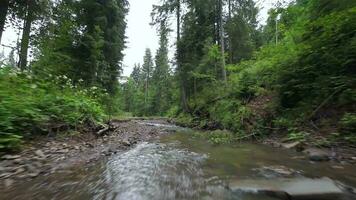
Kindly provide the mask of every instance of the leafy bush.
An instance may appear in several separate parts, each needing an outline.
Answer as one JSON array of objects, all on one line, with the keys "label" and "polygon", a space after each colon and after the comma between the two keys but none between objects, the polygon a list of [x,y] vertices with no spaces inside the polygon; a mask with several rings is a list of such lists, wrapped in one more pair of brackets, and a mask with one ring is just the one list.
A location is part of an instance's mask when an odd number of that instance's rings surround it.
[{"label": "leafy bush", "polygon": [[209,141],[210,143],[218,145],[219,144],[229,144],[234,142],[237,138],[234,134],[228,131],[222,130],[214,130],[216,131],[204,132],[197,132],[193,133],[195,134],[194,136],[198,137],[203,138]]},{"label": "leafy bush", "polygon": [[346,113],[340,121],[340,127],[344,132],[348,133],[352,133],[356,135],[356,114],[352,113]]},{"label": "leafy bush", "polygon": [[49,77],[48,80],[41,80],[26,72],[21,72],[7,68],[2,68],[0,71],[0,150],[5,150],[17,147],[23,137],[28,135],[51,131],[51,125],[56,124],[59,126],[63,125],[69,128],[72,128],[90,121],[97,122],[102,122],[105,117],[103,109],[98,100],[98,93],[95,89],[91,90],[79,89],[73,86],[66,77]]}]

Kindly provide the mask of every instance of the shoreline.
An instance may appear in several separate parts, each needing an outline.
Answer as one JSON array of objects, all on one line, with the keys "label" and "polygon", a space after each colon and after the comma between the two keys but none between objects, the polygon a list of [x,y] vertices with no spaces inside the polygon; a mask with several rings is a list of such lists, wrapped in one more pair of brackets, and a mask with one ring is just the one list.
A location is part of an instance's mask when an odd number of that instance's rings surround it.
[{"label": "shoreline", "polygon": [[31,180],[39,176],[45,176],[77,166],[89,165],[94,162],[106,157],[128,150],[137,143],[155,138],[168,133],[165,129],[144,123],[151,123],[170,124],[164,119],[153,119],[133,118],[131,119],[114,120],[110,121],[110,129],[99,135],[97,133],[89,132],[84,133],[73,136],[63,136],[59,135],[54,137],[47,137],[41,136],[25,142],[26,143],[21,151],[15,154],[6,154],[0,157],[0,186],[6,188],[10,188],[18,182]]}]

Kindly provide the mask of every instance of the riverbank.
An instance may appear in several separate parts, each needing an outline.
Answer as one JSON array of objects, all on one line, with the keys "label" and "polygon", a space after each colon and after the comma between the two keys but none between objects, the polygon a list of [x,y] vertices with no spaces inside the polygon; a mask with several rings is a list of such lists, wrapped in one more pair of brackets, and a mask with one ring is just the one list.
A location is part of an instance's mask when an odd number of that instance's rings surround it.
[{"label": "riverbank", "polygon": [[[8,188],[20,181],[25,181],[33,179],[39,176],[45,176],[58,172],[65,171],[76,166],[83,167],[88,167],[92,163],[108,156],[126,151],[138,143],[155,139],[170,132],[169,128],[174,121],[163,118],[159,119],[134,118],[128,119],[112,120],[108,126],[99,128],[98,131],[68,136],[58,135],[55,137],[42,137],[34,138],[26,143],[21,152],[14,154],[7,154],[2,156],[0,162],[0,186]],[[250,142],[261,144],[266,144],[278,148],[283,148],[305,153],[292,158],[299,160],[309,160],[313,162],[331,162],[333,168],[339,170],[350,164],[356,165],[356,150],[348,146],[342,146],[339,148],[332,148],[318,147],[306,142],[300,142],[286,141],[282,135],[275,134],[260,140],[250,140]],[[222,134],[226,136],[228,132],[224,131],[216,131],[214,136]],[[202,132],[199,134],[209,135],[210,132]],[[185,125],[177,123],[181,126]],[[234,141],[238,143],[242,141]]]},{"label": "riverbank", "polygon": [[169,132],[169,130],[159,127],[153,125],[153,123],[168,124],[165,119],[156,119],[145,120],[137,118],[138,119],[120,120],[115,120],[111,121],[108,127],[101,127],[98,131],[72,135],[58,135],[54,137],[38,137],[26,142],[21,151],[15,154],[6,154],[1,156],[0,165],[0,187],[10,187],[20,181],[24,181],[33,179],[39,176],[47,175],[77,166],[82,167],[100,159],[126,150],[137,143],[158,137]]},{"label": "riverbank", "polygon": [[254,134],[242,134],[244,135],[235,134],[228,130],[219,130],[219,125],[213,122],[204,122],[198,123],[196,121],[186,118],[187,119],[170,120],[170,122],[183,127],[188,127],[194,129],[209,131],[204,137],[214,143],[231,143],[250,142],[269,145],[277,148],[293,150],[304,153],[296,159],[302,159],[309,160],[312,162],[332,162],[335,164],[335,168],[343,168],[343,165],[348,164],[356,165],[356,146],[349,142],[341,141],[325,142],[325,138],[321,134],[311,135],[313,134],[308,135],[308,138],[290,138],[287,134],[280,131],[270,130],[266,130],[264,135]]}]

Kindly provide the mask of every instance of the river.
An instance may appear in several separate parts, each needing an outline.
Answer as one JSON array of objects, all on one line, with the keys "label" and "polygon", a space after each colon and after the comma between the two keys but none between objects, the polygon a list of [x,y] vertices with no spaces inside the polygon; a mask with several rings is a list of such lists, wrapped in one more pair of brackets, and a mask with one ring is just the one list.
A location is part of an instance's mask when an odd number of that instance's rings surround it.
[{"label": "river", "polygon": [[[47,176],[39,177],[29,182],[24,183],[5,193],[1,194],[0,199],[23,200],[27,199],[46,200],[50,199],[57,200],[75,199],[82,200],[90,199],[97,200],[105,199],[116,200],[159,200],[174,199],[179,200],[192,199],[213,200],[217,199],[228,200],[255,200],[259,199],[268,200],[278,199],[254,192],[248,191],[233,191],[229,189],[229,183],[233,181],[246,180],[267,180],[272,182],[286,176],[295,178],[306,177],[312,178],[325,176],[351,186],[356,187],[356,173],[352,166],[345,166],[341,169],[335,169],[332,163],[312,163],[306,160],[296,158],[301,155],[293,151],[278,149],[258,144],[245,143],[232,145],[214,145],[199,138],[193,137],[192,130],[175,127],[161,126],[178,130],[175,132],[154,140],[140,143],[128,151],[117,154],[95,163],[87,166],[81,166]],[[282,175],[271,169],[282,169]]]}]

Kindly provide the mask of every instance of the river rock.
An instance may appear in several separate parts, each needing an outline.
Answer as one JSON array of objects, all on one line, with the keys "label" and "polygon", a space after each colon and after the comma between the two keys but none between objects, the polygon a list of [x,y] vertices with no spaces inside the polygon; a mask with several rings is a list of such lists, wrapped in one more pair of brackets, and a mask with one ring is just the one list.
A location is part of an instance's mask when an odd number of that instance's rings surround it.
[{"label": "river rock", "polygon": [[36,167],[35,167],[31,164],[26,164],[25,166],[27,170],[31,172],[36,171]]},{"label": "river rock", "polygon": [[266,166],[262,168],[254,169],[266,177],[270,178],[279,177],[286,177],[294,175],[298,173],[298,172],[292,169],[288,168],[284,166]]},{"label": "river rock", "polygon": [[29,173],[27,176],[31,178],[35,178],[35,177],[39,176],[40,173],[38,172],[32,172],[34,173]]},{"label": "river rock", "polygon": [[121,143],[126,146],[131,146],[131,144],[129,140],[123,140]]},{"label": "river rock", "polygon": [[17,159],[21,157],[20,155],[5,155],[1,157],[3,158],[1,159],[8,160],[13,160]]},{"label": "river rock", "polygon": [[42,158],[45,158],[46,156],[43,152],[42,150],[37,150],[33,153],[36,153],[34,154]]},{"label": "river rock", "polygon": [[298,142],[288,143],[284,143],[280,145],[283,147],[289,149],[296,149],[298,151],[303,151],[304,149],[304,144],[301,142],[296,141]]},{"label": "river rock", "polygon": [[24,162],[25,161],[21,158],[16,158],[18,159],[13,160],[13,163],[18,164],[23,164]]},{"label": "river rock", "polygon": [[304,152],[308,154],[309,159],[312,161],[320,162],[325,161],[329,161],[330,159],[329,154],[327,152],[320,149],[312,148],[308,149],[307,148]]},{"label": "river rock", "polygon": [[13,173],[2,173],[1,175],[0,173],[0,178],[5,178],[5,179],[10,177],[13,176]]},{"label": "river rock", "polygon": [[344,169],[344,167],[343,166],[339,166],[335,165],[336,166],[330,166],[334,169]]},{"label": "river rock", "polygon": [[18,174],[25,172],[27,170],[23,167],[19,167],[21,168],[15,169],[17,170],[13,173]]}]

